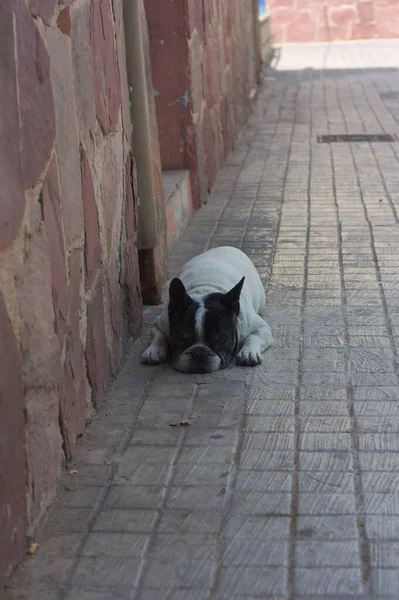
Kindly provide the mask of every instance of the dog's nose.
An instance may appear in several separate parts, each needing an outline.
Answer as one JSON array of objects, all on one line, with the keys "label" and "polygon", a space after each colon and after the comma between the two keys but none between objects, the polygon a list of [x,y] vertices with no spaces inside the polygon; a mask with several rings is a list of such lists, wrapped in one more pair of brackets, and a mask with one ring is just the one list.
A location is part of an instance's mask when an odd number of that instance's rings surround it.
[{"label": "dog's nose", "polygon": [[189,351],[193,359],[194,359],[200,362],[204,361],[211,356],[212,356],[212,351],[208,348],[204,346],[199,345],[192,347]]}]

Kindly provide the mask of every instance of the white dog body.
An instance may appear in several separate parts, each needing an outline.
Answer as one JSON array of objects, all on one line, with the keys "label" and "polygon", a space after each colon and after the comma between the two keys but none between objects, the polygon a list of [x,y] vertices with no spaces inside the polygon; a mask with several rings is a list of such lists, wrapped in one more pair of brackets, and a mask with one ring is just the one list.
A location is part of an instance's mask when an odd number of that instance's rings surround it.
[{"label": "white dog body", "polygon": [[[188,298],[192,315],[186,319],[185,329],[194,328],[194,333],[191,337],[192,344],[181,352],[174,366],[183,371],[192,370],[192,348],[203,347],[212,348],[212,344],[208,342],[212,336],[212,330],[219,325],[226,331],[232,325],[235,329],[235,352],[232,346],[228,352],[225,347],[222,352],[212,352],[213,356],[208,357],[211,368],[205,370],[216,370],[225,366],[223,358],[219,360],[221,354],[236,354],[237,364],[254,366],[262,361],[261,355],[274,342],[268,325],[258,313],[265,307],[265,294],[261,280],[251,260],[239,249],[232,247],[217,247],[191,259],[183,268],[180,277]],[[156,320],[151,346],[143,353],[143,362],[153,364],[161,363],[166,359],[169,347],[176,347],[173,337],[176,326],[171,332],[171,305],[173,301],[171,284],[171,300]],[[239,287],[235,295],[230,301],[239,303],[238,315],[225,310],[228,293]],[[222,309],[216,305],[219,299],[223,305]],[[234,341],[225,339],[231,347]]]}]

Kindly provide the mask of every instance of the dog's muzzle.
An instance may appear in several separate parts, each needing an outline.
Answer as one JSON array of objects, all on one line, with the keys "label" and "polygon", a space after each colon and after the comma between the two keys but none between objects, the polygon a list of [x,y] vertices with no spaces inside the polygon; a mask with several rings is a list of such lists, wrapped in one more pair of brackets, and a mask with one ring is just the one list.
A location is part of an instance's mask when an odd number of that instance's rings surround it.
[{"label": "dog's muzzle", "polygon": [[221,358],[208,347],[202,344],[194,344],[187,349],[179,356],[174,359],[174,368],[180,371],[191,373],[209,373],[217,370],[221,368]]}]

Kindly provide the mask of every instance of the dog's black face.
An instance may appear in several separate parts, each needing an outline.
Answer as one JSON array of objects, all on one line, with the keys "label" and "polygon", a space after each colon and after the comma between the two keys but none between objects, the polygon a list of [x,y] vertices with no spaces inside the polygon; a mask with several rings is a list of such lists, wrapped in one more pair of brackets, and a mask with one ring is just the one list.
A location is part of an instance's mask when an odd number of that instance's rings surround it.
[{"label": "dog's black face", "polygon": [[238,349],[236,324],[240,309],[239,300],[245,277],[226,294],[218,293],[210,294],[194,299],[188,295],[181,280],[176,278],[170,284],[168,309],[170,334],[173,351],[173,366],[178,370],[186,372],[210,372],[225,368],[231,361]]}]

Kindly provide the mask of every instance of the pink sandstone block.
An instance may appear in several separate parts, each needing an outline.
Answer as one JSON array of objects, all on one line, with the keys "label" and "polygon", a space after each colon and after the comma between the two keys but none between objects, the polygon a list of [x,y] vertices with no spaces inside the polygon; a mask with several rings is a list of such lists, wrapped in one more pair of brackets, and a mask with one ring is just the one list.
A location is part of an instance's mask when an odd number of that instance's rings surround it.
[{"label": "pink sandstone block", "polygon": [[26,188],[35,185],[49,158],[55,137],[55,120],[53,96],[50,78],[50,60],[42,38],[23,0],[16,0],[15,6],[18,55],[18,74],[21,127],[21,156],[23,181]]},{"label": "pink sandstone block", "polygon": [[114,25],[111,15],[111,8],[109,0],[101,0],[91,3],[91,29],[93,70],[97,117],[105,136],[114,130],[116,125],[121,98],[119,73],[115,51],[115,42]]}]

